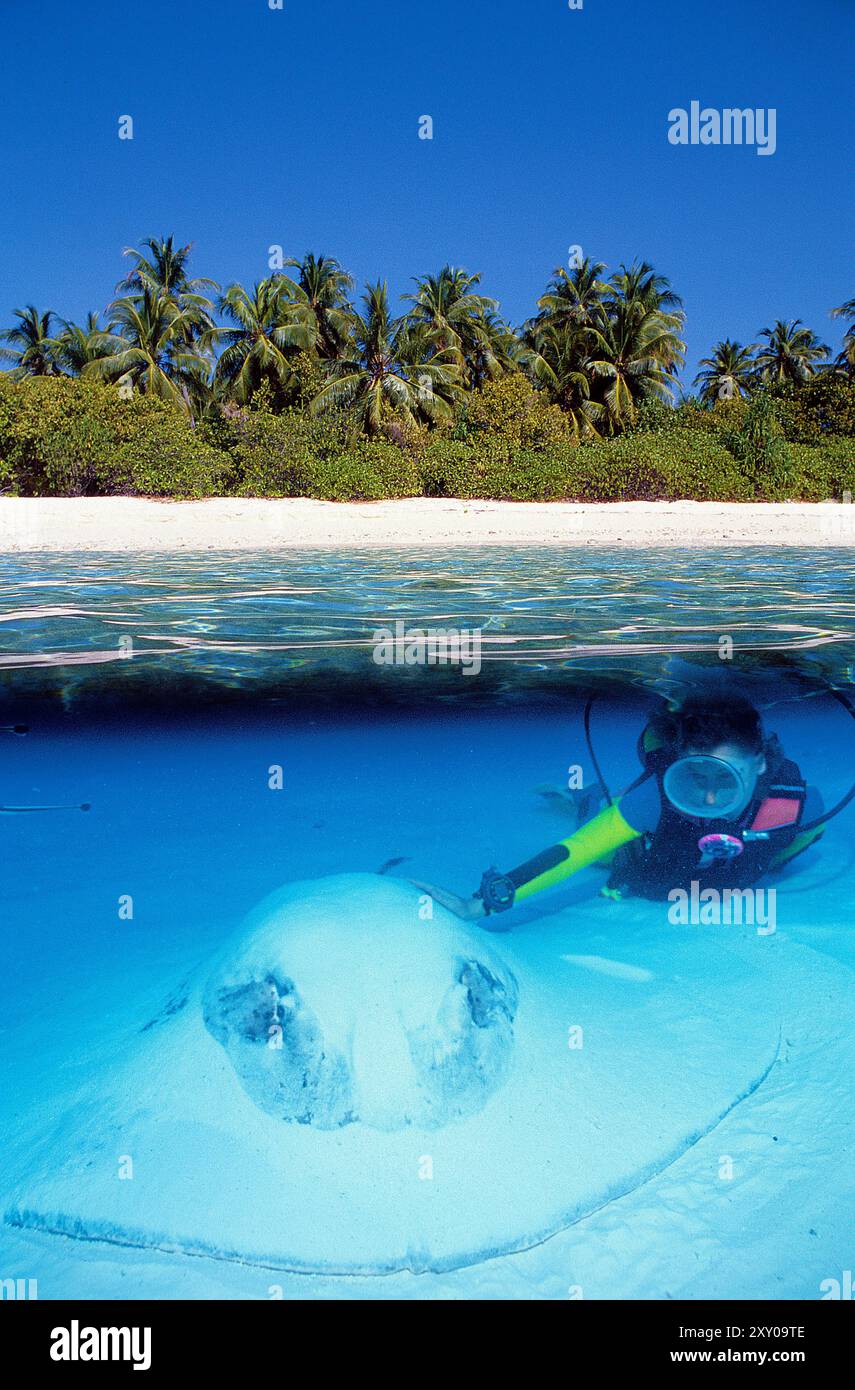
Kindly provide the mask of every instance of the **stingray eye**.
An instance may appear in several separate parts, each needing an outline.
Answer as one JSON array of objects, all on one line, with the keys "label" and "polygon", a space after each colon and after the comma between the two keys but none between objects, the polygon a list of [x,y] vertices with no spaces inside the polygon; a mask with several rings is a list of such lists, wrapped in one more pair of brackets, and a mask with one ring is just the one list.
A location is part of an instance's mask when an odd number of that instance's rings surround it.
[{"label": "stingray eye", "polygon": [[323,1032],[314,1013],[305,1005],[292,978],[272,974],[237,985],[220,987],[207,996],[204,1007],[204,1022],[209,1032],[225,1050],[247,1095],[258,1107],[280,1121],[312,1125],[321,1129],[332,1129],[353,1122],[352,1082],[346,1060],[324,1044]]},{"label": "stingray eye", "polygon": [[288,980],[281,981],[269,976],[266,980],[254,980],[240,986],[221,988],[217,993],[215,1001],[205,1009],[205,1025],[222,1045],[226,1046],[229,1039],[239,1039],[247,1043],[265,1043],[269,1040],[271,1026],[279,1022],[282,1003],[293,992],[293,983]]},{"label": "stingray eye", "polygon": [[479,1028],[489,1027],[501,1015],[512,1023],[516,1009],[516,1001],[498,978],[481,962],[470,960],[463,962],[457,978],[467,991],[467,1000],[474,1025]]}]

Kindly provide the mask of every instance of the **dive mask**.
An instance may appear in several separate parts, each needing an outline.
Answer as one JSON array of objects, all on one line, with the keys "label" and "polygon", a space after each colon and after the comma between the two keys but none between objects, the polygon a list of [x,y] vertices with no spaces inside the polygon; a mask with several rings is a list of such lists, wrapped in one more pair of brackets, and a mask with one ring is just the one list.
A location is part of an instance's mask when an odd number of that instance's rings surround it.
[{"label": "dive mask", "polygon": [[748,789],[739,770],[727,761],[710,755],[690,755],[677,760],[668,767],[663,778],[663,789],[669,801],[678,811],[693,818],[712,819],[726,818],[742,809],[747,799]]}]

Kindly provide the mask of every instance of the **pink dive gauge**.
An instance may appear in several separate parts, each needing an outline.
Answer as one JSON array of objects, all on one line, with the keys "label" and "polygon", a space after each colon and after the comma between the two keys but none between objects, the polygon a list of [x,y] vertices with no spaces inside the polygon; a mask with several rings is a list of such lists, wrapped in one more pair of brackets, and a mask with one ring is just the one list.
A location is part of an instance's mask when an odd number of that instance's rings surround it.
[{"label": "pink dive gauge", "polygon": [[724,861],[737,857],[742,854],[744,847],[743,841],[739,838],[725,833],[710,833],[701,837],[698,842],[698,848],[704,853],[714,859]]}]

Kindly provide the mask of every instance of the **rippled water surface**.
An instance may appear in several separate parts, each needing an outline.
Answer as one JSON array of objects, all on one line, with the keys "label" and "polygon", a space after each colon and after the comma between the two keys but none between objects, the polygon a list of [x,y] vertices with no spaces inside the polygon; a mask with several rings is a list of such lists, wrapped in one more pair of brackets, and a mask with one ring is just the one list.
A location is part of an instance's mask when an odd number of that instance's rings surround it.
[{"label": "rippled water surface", "polygon": [[[503,698],[524,689],[548,691],[597,676],[622,682],[659,678],[669,655],[718,663],[720,637],[730,637],[737,664],[783,665],[809,675],[849,679],[855,654],[855,591],[851,551],[737,549],[694,553],[669,550],[602,552],[516,550],[309,552],[285,557],[239,554],[100,556],[55,555],[6,557],[0,568],[0,666],[4,689],[95,703],[187,695],[203,700],[298,695],[333,698],[360,692],[385,700],[418,696]],[[409,629],[455,629],[480,633],[481,678],[467,681],[459,669],[383,666],[374,661],[376,632],[398,620]]]}]

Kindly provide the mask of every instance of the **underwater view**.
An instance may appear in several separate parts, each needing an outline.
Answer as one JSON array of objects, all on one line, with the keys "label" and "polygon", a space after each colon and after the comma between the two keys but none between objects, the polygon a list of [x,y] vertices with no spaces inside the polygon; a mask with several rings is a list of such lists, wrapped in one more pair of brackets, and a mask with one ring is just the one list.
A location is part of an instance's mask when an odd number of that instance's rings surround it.
[{"label": "underwater view", "polygon": [[5,871],[0,899],[0,1044],[3,1056],[0,1263],[4,1274],[37,1281],[40,1298],[818,1299],[851,1263],[855,1041],[855,596],[850,549],[389,550],[166,554],[12,554],[0,560],[0,830]]}]

